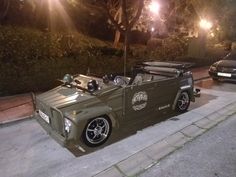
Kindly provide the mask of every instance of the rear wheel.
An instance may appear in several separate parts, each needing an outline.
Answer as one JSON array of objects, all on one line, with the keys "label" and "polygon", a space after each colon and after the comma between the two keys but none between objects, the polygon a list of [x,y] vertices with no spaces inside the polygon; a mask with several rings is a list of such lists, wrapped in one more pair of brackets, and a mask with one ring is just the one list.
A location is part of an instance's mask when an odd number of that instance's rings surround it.
[{"label": "rear wheel", "polygon": [[90,120],[85,127],[82,136],[82,140],[83,138],[84,143],[90,147],[95,147],[101,145],[106,142],[109,137],[111,133],[112,128],[110,119],[104,116],[105,117],[98,117]]},{"label": "rear wheel", "polygon": [[189,93],[187,91],[183,91],[179,96],[176,106],[176,110],[181,113],[186,112],[190,104],[190,100]]}]

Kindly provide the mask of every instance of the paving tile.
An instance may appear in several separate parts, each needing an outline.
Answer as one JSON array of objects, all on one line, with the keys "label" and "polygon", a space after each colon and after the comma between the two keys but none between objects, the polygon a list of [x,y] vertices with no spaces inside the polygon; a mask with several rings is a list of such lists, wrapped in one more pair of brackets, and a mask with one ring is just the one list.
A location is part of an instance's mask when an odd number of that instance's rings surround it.
[{"label": "paving tile", "polygon": [[183,135],[182,133],[178,132],[164,139],[166,142],[172,146],[177,147],[182,147],[185,143],[191,139],[192,138],[189,138]]},{"label": "paving tile", "polygon": [[205,118],[202,119],[194,123],[195,125],[201,128],[208,129],[216,125],[218,123],[215,121],[213,121],[209,119]]},{"label": "paving tile", "polygon": [[232,104],[228,105],[230,106],[225,107],[225,109],[231,111],[236,112],[236,105]]},{"label": "paving tile", "polygon": [[189,125],[191,126],[188,126],[181,130],[182,133],[187,136],[192,138],[195,137],[196,137],[200,135],[206,131],[205,129],[202,129],[194,125]]},{"label": "paving tile", "polygon": [[224,108],[219,110],[218,112],[217,110],[218,113],[224,115],[229,116],[235,113],[236,113],[236,107],[234,103],[230,105],[228,105],[228,106]]},{"label": "paving tile", "polygon": [[225,115],[223,115],[216,112],[216,113],[211,114],[207,116],[207,118],[218,123],[219,122],[220,122],[226,119],[228,117]]},{"label": "paving tile", "polygon": [[120,173],[118,169],[113,166],[108,169],[94,176],[95,177],[124,177],[124,175]]},{"label": "paving tile", "polygon": [[117,166],[122,172],[128,176],[132,176],[139,173],[140,172],[147,168],[152,164],[155,162],[150,158],[141,152],[139,152],[131,156],[125,160],[117,164]]},{"label": "paving tile", "polygon": [[217,112],[223,115],[229,116],[235,113],[236,111],[235,109],[230,109],[226,107],[227,108],[222,109],[218,111]]},{"label": "paving tile", "polygon": [[159,142],[154,144],[147,148],[142,151],[145,154],[151,158],[157,161],[161,159],[162,158],[175,150],[176,148],[170,145],[165,141],[161,141]]},{"label": "paving tile", "polygon": [[210,106],[212,105],[206,105],[208,106],[201,107],[193,110],[193,112],[195,112],[202,115],[206,116],[218,110],[217,108]]}]

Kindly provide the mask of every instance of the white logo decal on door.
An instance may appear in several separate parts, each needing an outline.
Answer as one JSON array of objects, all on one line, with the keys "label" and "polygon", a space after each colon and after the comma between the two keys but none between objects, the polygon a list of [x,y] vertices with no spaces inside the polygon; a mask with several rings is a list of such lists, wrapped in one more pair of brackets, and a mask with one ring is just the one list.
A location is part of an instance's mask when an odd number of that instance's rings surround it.
[{"label": "white logo decal on door", "polygon": [[132,99],[132,108],[136,111],[142,110],[142,109],[146,107],[147,103],[148,97],[147,93],[144,91],[139,92],[135,93]]}]

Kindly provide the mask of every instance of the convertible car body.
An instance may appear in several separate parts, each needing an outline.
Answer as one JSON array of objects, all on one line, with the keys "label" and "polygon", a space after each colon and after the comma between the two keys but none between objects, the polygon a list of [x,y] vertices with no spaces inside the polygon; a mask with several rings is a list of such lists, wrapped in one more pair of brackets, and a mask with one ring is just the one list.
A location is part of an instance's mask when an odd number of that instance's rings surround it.
[{"label": "convertible car body", "polygon": [[232,52],[227,55],[221,60],[211,65],[209,70],[209,74],[212,78],[214,80],[223,80],[232,81],[236,81],[236,52]]},{"label": "convertible car body", "polygon": [[73,77],[67,74],[62,81],[62,85],[35,97],[36,111],[36,117],[38,121],[49,134],[63,146],[74,146],[84,153],[89,149],[102,145],[108,140],[113,130],[117,130],[124,125],[131,124],[139,120],[145,121],[149,119],[149,115],[154,115],[158,121],[158,115],[165,113],[173,113],[173,111],[184,112],[188,109],[190,102],[195,100],[194,93],[192,73],[186,69],[186,64],[155,62],[145,62],[135,66],[130,76],[105,76],[101,78],[79,74]]}]

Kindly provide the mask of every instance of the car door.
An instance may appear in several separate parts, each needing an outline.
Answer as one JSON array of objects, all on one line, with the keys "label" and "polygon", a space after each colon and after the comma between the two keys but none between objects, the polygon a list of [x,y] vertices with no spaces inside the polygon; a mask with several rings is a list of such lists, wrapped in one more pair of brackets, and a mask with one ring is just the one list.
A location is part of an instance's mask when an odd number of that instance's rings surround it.
[{"label": "car door", "polygon": [[155,92],[155,83],[153,82],[147,82],[139,85],[132,85],[125,88],[124,93],[124,99],[125,101],[123,106],[124,106],[125,117],[126,121],[134,119],[138,119],[150,113],[154,110],[155,106],[154,102],[155,98],[153,95]]},{"label": "car door", "polygon": [[140,119],[140,117],[146,117],[149,115],[153,115],[153,114],[157,115],[164,111],[170,111],[176,95],[178,90],[178,82],[176,78],[175,77],[171,78],[166,78],[159,80],[155,80],[154,76],[154,80],[145,82],[141,83],[143,84],[133,85],[125,88],[124,95],[125,104],[124,105],[125,118],[128,122],[128,120],[136,119]]},{"label": "car door", "polygon": [[156,111],[161,112],[167,112],[171,111],[172,107],[173,104],[176,97],[177,93],[179,89],[179,83],[178,78],[173,77],[171,78],[167,78],[156,82],[154,91],[153,96],[156,99],[154,100],[156,107]]}]

